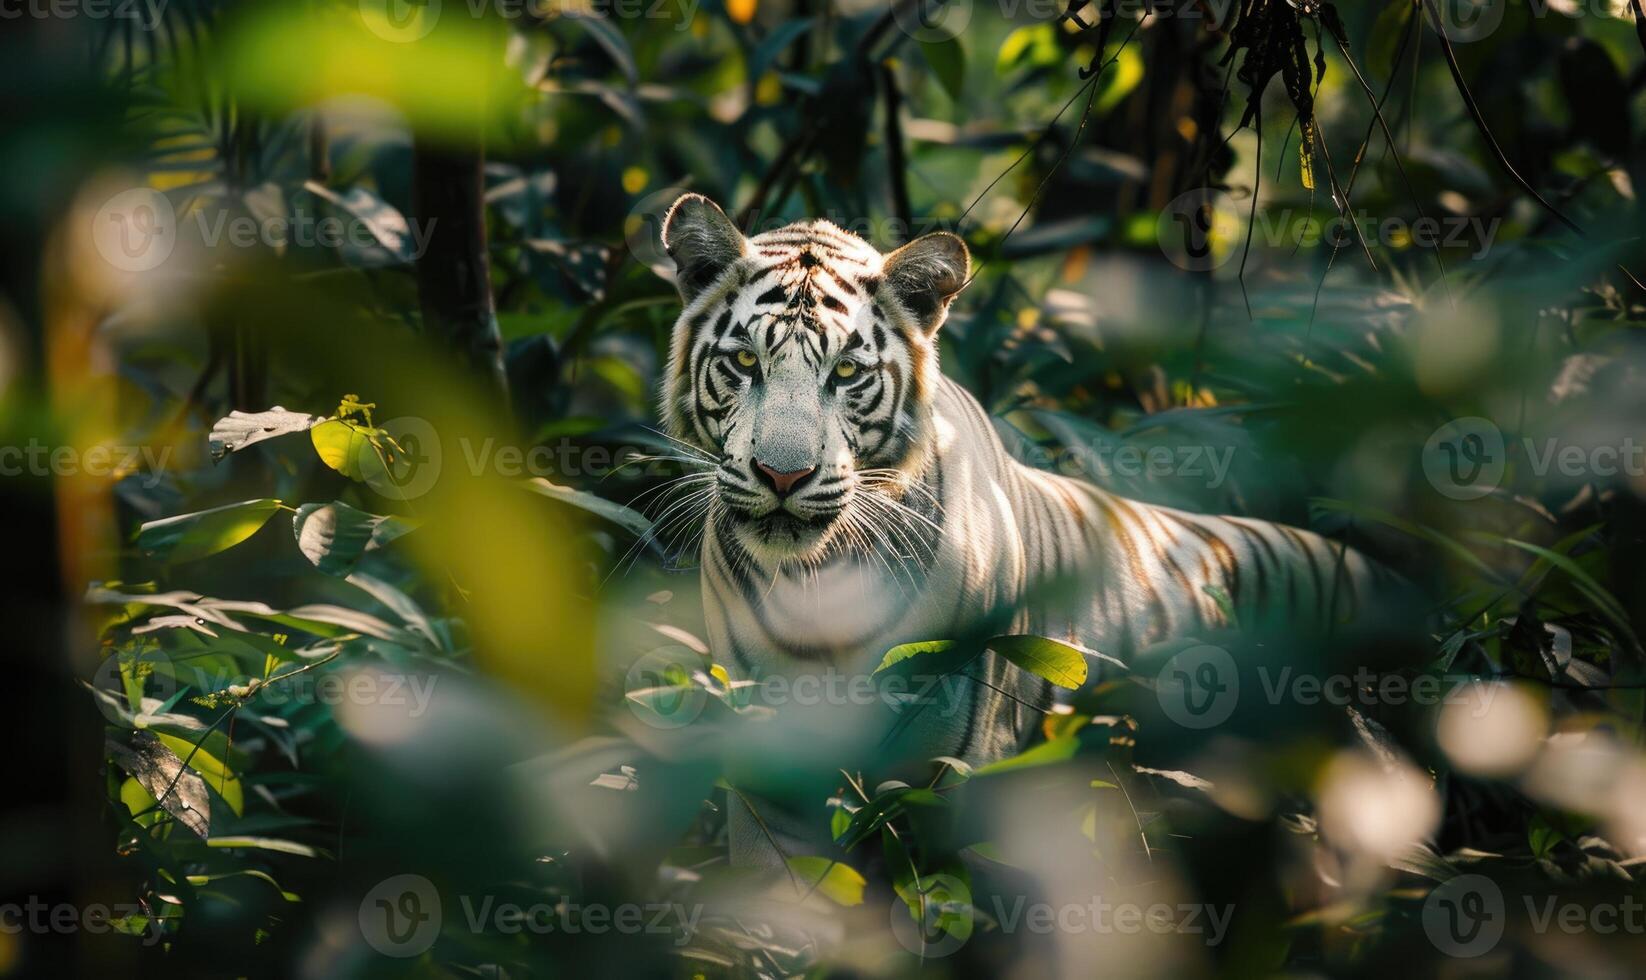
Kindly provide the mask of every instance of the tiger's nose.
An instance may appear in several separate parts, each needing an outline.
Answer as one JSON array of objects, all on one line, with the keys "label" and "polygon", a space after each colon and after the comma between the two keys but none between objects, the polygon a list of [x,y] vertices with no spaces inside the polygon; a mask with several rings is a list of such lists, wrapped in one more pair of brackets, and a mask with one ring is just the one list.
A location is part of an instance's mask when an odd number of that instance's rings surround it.
[{"label": "tiger's nose", "polygon": [[787,472],[777,470],[760,461],[756,461],[756,470],[764,482],[773,489],[778,496],[786,496],[816,471],[815,465]]}]

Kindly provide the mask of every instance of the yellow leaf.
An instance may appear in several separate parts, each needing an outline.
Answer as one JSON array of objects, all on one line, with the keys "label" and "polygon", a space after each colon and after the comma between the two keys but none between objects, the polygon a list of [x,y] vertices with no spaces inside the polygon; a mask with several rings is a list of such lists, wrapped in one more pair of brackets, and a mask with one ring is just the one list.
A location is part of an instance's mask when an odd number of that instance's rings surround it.
[{"label": "yellow leaf", "polygon": [[786,859],[789,867],[808,887],[815,886],[816,892],[843,906],[853,906],[862,904],[866,881],[861,874],[849,866],[829,858],[818,856],[799,856]]}]

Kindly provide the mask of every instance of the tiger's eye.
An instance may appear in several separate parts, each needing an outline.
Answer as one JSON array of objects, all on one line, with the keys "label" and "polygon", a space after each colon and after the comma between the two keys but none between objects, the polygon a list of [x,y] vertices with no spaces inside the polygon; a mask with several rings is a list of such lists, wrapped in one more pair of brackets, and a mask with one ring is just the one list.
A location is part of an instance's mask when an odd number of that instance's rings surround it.
[{"label": "tiger's eye", "polygon": [[857,365],[853,362],[848,360],[841,360],[835,367],[834,372],[836,377],[843,379],[850,378],[856,374],[858,369]]},{"label": "tiger's eye", "polygon": [[755,366],[757,362],[757,357],[752,351],[746,350],[738,350],[735,356],[738,364],[745,368],[751,368]]}]

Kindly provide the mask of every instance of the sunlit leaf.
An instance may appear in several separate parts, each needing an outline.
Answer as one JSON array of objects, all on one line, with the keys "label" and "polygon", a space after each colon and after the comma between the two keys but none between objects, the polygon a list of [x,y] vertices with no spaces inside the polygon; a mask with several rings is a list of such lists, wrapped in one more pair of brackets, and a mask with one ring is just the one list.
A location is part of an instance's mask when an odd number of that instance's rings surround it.
[{"label": "sunlit leaf", "polygon": [[267,439],[306,430],[319,420],[314,416],[287,410],[277,405],[267,411],[255,413],[235,411],[215,423],[209,436],[209,444],[214,458],[219,458]]},{"label": "sunlit leaf", "polygon": [[136,545],[151,557],[175,563],[191,561],[221,552],[242,542],[257,532],[281,506],[280,500],[266,498],[251,500],[198,512],[166,518],[140,525]]},{"label": "sunlit leaf", "polygon": [[977,768],[973,777],[982,777],[1061,763],[1074,757],[1078,752],[1080,744],[1076,737],[1066,737],[1045,742],[1017,755]]},{"label": "sunlit leaf", "polygon": [[525,484],[531,491],[596,515],[621,526],[637,536],[644,536],[651,528],[651,522],[635,510],[586,492],[555,484],[544,478],[533,478]]},{"label": "sunlit leaf", "polygon": [[860,873],[844,863],[820,856],[797,856],[786,859],[788,866],[804,884],[837,904],[848,907],[862,904],[866,881]]},{"label": "sunlit leaf", "polygon": [[416,524],[401,517],[373,515],[339,502],[326,504],[305,504],[298,508],[293,518],[293,528],[300,551],[320,570],[332,575],[347,576],[364,553],[385,545],[415,528]]},{"label": "sunlit leaf", "polygon": [[1086,681],[1088,674],[1087,654],[1084,650],[1065,642],[1032,635],[1006,635],[992,638],[988,642],[987,647],[1020,668],[1064,688],[1077,689]]},{"label": "sunlit leaf", "polygon": [[943,653],[954,649],[957,645],[954,641],[944,640],[933,640],[902,644],[889,649],[873,673],[879,673],[899,663],[914,657],[928,654]]}]

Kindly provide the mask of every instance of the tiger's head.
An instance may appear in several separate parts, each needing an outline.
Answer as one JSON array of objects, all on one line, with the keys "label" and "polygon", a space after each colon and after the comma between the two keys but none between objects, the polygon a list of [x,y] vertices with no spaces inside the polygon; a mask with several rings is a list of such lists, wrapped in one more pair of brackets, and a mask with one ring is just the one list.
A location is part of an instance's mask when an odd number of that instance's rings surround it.
[{"label": "tiger's head", "polygon": [[898,499],[922,471],[931,451],[931,406],[938,377],[936,332],[968,276],[970,261],[964,241],[952,234],[932,233],[884,255],[858,237],[826,221],[808,221],[746,238],[716,204],[693,193],[677,200],[663,223],[663,243],[674,263],[684,309],[675,326],[663,389],[663,415],[674,436],[693,444],[718,462],[710,519],[734,535],[745,550],[768,563],[813,562],[871,518],[878,498]]}]

